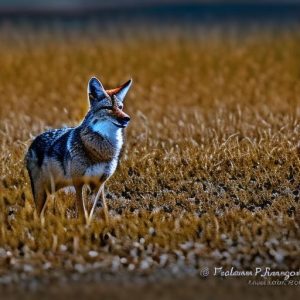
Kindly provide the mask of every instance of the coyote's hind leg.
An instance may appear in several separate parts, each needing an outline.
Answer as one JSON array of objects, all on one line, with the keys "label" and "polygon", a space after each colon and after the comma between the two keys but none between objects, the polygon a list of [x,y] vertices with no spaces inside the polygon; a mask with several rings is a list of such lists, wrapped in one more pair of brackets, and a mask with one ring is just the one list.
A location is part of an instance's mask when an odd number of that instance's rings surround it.
[{"label": "coyote's hind leg", "polygon": [[38,216],[42,217],[45,211],[46,206],[48,197],[45,189],[43,185],[41,184],[37,185],[36,184],[34,189],[35,191],[34,196],[34,200]]},{"label": "coyote's hind leg", "polygon": [[45,182],[42,180],[40,168],[36,165],[37,161],[36,160],[35,153],[31,151],[30,154],[31,156],[27,157],[27,168],[30,180],[32,193],[33,194],[34,202],[37,212],[38,216],[42,217],[41,216],[44,212],[46,205],[47,199],[47,195],[45,187]]}]

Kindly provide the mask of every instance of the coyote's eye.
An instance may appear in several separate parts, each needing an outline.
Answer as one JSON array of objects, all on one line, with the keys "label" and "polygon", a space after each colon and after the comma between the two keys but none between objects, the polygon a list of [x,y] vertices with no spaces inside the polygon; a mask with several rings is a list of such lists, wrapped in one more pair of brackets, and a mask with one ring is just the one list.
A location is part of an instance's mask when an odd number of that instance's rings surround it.
[{"label": "coyote's eye", "polygon": [[123,105],[119,105],[118,107],[121,111],[123,109]]},{"label": "coyote's eye", "polygon": [[114,108],[111,106],[103,106],[99,108],[95,111],[97,112],[101,110],[109,110],[110,111]]}]

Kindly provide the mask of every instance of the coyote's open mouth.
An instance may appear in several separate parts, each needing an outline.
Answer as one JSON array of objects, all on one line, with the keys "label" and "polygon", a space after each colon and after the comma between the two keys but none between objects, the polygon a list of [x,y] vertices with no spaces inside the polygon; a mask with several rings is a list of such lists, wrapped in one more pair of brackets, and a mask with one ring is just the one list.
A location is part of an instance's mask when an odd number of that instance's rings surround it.
[{"label": "coyote's open mouth", "polygon": [[116,127],[123,128],[127,127],[128,123],[129,122],[126,122],[122,124],[114,122],[112,122]]}]

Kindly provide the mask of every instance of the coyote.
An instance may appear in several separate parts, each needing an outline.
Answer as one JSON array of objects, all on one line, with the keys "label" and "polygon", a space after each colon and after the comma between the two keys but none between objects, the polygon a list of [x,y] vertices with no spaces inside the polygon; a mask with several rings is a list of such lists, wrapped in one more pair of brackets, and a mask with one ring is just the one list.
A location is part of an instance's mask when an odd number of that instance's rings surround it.
[{"label": "coyote", "polygon": [[[33,141],[29,148],[25,158],[26,164],[30,179],[35,204],[38,214],[42,217],[46,206],[48,194],[66,186],[74,186],[76,193],[76,213],[90,222],[98,199],[101,194],[104,210],[106,210],[104,191],[104,185],[108,178],[113,175],[118,165],[124,141],[124,130],[129,123],[130,118],[123,110],[123,101],[132,83],[131,79],[117,88],[109,90],[105,90],[102,84],[96,77],[92,77],[88,84],[88,95],[90,106],[89,110],[81,123],[77,127],[69,128],[54,129],[43,133],[37,136]],[[97,187],[98,191],[89,215],[86,208],[82,194],[83,184],[88,184],[93,191]]]}]

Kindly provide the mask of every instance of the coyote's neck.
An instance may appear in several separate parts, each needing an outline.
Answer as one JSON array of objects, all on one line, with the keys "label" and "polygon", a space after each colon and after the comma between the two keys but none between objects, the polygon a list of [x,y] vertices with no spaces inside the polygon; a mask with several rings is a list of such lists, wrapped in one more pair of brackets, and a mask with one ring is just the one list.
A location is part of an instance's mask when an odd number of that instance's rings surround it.
[{"label": "coyote's neck", "polygon": [[89,126],[85,127],[81,130],[81,139],[87,153],[93,162],[97,162],[108,161],[118,158],[123,144],[123,134],[121,129],[111,127],[115,125],[109,125],[103,124],[99,125],[95,124],[93,126]]}]

